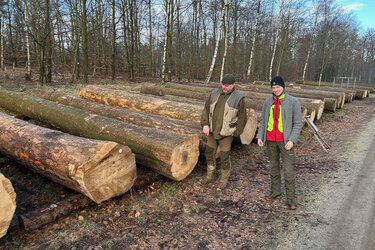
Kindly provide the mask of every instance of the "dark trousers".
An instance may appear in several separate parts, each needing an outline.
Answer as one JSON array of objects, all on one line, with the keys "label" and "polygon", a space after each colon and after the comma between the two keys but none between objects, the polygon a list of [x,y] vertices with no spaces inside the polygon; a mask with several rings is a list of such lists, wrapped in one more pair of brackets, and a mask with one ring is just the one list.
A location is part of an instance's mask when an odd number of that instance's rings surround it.
[{"label": "dark trousers", "polygon": [[216,166],[216,157],[217,147],[220,146],[220,151],[221,169],[228,170],[232,169],[231,168],[230,155],[231,145],[233,138],[232,136],[225,137],[221,139],[215,139],[213,135],[209,134],[206,147],[206,153],[205,153],[207,164],[208,165]]},{"label": "dark trousers", "polygon": [[271,192],[275,194],[281,193],[281,189],[280,156],[282,161],[284,174],[285,186],[286,193],[287,199],[295,199],[295,158],[294,149],[288,150],[284,149],[284,142],[267,141],[267,151],[271,166]]}]

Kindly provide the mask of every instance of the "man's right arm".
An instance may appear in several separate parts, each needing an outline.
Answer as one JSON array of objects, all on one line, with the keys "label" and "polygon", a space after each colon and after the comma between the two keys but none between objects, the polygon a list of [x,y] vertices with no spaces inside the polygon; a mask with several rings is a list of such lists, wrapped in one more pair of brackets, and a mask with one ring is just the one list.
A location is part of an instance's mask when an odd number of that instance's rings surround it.
[{"label": "man's right arm", "polygon": [[210,101],[210,95],[206,100],[204,108],[202,111],[200,123],[202,127],[202,131],[207,137],[209,133],[209,119]]}]

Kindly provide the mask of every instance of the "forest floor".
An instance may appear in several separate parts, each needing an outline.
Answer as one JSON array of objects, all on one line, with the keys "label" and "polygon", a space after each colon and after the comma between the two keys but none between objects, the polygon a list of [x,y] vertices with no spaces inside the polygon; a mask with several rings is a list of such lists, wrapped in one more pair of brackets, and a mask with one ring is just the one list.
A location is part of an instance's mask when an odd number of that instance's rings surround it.
[{"label": "forest floor", "polygon": [[[12,232],[0,239],[0,249],[24,248],[29,249],[178,249],[278,249],[302,248],[293,244],[296,233],[300,225],[315,227],[326,224],[310,209],[315,201],[320,199],[323,188],[335,189],[340,180],[340,172],[346,171],[347,163],[346,152],[358,141],[357,136],[374,116],[375,97],[373,93],[369,98],[348,103],[341,109],[334,113],[324,113],[322,119],[316,122],[322,136],[331,147],[329,153],[325,153],[313,136],[308,126],[303,127],[298,144],[295,149],[296,155],[298,208],[292,212],[285,204],[285,195],[271,202],[265,200],[264,196],[269,192],[270,182],[269,171],[270,167],[264,149],[258,147],[254,142],[247,146],[234,144],[232,148],[232,171],[227,188],[223,191],[217,189],[217,182],[206,186],[202,183],[206,174],[204,159],[200,159],[193,172],[184,181],[176,182],[164,178],[148,186],[136,189],[123,195],[104,202],[98,205],[94,205],[30,232]],[[22,214],[41,206],[59,201],[76,193],[34,173],[14,162],[0,156],[0,172],[10,179],[17,195],[17,214]],[[8,87],[15,82],[3,77],[1,85]],[[22,83],[17,83],[17,88],[28,88]],[[72,87],[60,86],[65,89]]]}]

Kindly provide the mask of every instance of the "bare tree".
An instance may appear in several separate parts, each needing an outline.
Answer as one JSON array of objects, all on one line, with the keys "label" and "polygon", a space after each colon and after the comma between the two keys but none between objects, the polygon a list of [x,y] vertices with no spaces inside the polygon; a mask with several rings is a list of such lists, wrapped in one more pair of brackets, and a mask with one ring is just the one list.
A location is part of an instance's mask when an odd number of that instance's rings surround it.
[{"label": "bare tree", "polygon": [[227,3],[222,2],[221,17],[219,24],[218,30],[217,31],[217,35],[215,48],[213,56],[212,61],[205,83],[208,84],[210,81],[214,67],[216,60],[219,44],[220,40],[221,28],[223,24],[224,21],[225,11]]},{"label": "bare tree", "polygon": [[257,8],[255,22],[254,28],[253,30],[252,43],[250,55],[250,58],[247,71],[246,79],[248,80],[250,79],[252,67],[254,54],[255,52],[255,47],[258,30],[259,17],[262,0],[258,0],[257,3]]},{"label": "bare tree", "polygon": [[306,59],[304,66],[302,78],[302,81],[305,81],[305,78],[308,64],[310,56],[314,41],[316,29],[318,21],[319,14],[320,8],[320,4],[316,4],[315,0],[314,2],[313,0],[312,2],[315,7],[315,8],[314,17],[315,15],[313,27],[311,33],[311,37],[307,54]]},{"label": "bare tree", "polygon": [[223,78],[225,65],[227,53],[228,47],[228,34],[229,28],[230,12],[231,0],[228,0],[226,4],[226,20],[224,28],[224,52],[222,60],[222,64],[221,71],[220,80]]},{"label": "bare tree", "polygon": [[282,20],[283,16],[284,0],[281,0],[281,3],[279,3],[279,11],[277,24],[276,28],[276,32],[274,38],[273,50],[272,51],[271,60],[269,69],[269,80],[270,82],[272,78],[273,64],[276,52],[277,45],[278,43]]}]

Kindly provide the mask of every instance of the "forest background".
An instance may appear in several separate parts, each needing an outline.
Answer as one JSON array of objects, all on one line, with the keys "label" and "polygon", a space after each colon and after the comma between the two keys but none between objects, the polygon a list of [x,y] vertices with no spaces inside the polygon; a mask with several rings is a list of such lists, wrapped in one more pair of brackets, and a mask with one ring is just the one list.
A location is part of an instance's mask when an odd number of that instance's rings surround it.
[{"label": "forest background", "polygon": [[58,79],[68,82],[88,82],[89,78],[101,77],[114,79],[125,76],[131,81],[138,79],[160,79],[162,83],[166,81],[202,81],[219,80],[223,73],[232,72],[240,81],[268,80],[275,75],[281,75],[289,81],[304,80],[333,82],[335,77],[352,77],[349,81],[369,85],[375,85],[373,74],[375,67],[375,29],[362,30],[355,16],[351,13],[346,11],[333,0],[135,0],[0,0],[0,66],[3,71],[11,68],[26,67],[26,80],[37,74],[39,84],[51,84]]}]

